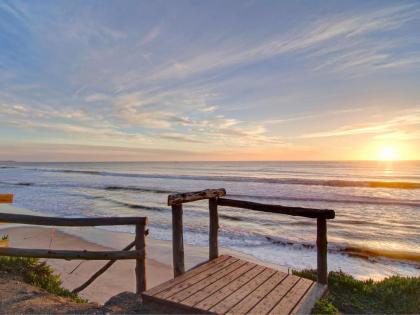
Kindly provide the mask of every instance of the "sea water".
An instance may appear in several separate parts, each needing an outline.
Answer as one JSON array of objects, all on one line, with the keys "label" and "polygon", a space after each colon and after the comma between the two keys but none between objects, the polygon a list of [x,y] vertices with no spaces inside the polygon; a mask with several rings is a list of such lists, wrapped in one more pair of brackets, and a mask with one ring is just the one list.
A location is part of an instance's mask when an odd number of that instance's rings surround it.
[{"label": "sea water", "polygon": [[[149,220],[150,238],[162,240],[171,240],[171,210],[166,204],[169,193],[193,191],[210,188],[225,188],[230,198],[247,200],[264,203],[336,210],[336,219],[328,221],[329,270],[341,270],[350,273],[359,278],[370,278],[378,279],[392,275],[420,276],[420,161],[388,162],[280,162],[164,162],[66,163],[0,163],[0,193],[15,193],[15,205],[32,210],[40,214],[65,217],[132,216],[147,216]],[[219,207],[220,227],[219,245],[252,255],[262,260],[296,269],[316,268],[316,220],[233,208]],[[184,205],[185,242],[194,245],[208,245],[208,202],[201,201]],[[131,227],[106,227],[123,233],[134,233]]]}]

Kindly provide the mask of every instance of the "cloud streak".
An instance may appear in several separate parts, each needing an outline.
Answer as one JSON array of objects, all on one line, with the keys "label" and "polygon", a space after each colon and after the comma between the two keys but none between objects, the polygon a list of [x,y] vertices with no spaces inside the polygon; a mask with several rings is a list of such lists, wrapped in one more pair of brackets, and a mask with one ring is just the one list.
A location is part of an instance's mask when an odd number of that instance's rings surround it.
[{"label": "cloud streak", "polygon": [[[418,134],[419,134],[417,130],[420,129],[420,111],[417,107],[409,112],[406,112],[396,117],[379,122],[344,126],[336,129],[306,134],[300,137],[305,138],[320,138],[344,136],[349,136],[367,134],[377,134],[376,138],[380,139],[391,138],[397,139],[397,138],[406,140],[409,139],[416,139]],[[405,131],[403,130],[407,128],[412,128],[415,130]]]}]

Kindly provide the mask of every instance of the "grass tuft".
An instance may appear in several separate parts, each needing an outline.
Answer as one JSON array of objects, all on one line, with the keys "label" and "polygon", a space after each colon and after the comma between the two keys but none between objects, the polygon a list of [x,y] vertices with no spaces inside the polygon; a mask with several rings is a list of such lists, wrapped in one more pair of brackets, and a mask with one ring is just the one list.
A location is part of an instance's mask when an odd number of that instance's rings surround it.
[{"label": "grass tuft", "polygon": [[[356,314],[378,313],[385,314],[420,314],[420,277],[405,277],[395,276],[389,277],[377,282],[370,280],[362,281],[356,279],[350,275],[340,271],[341,272],[330,272],[328,278],[329,286],[329,290],[327,294],[323,299],[319,300],[312,311],[315,314],[335,314],[339,313]],[[292,272],[296,275],[313,280],[316,280],[316,271],[310,270]]]},{"label": "grass tuft", "polygon": [[70,298],[79,303],[85,303],[86,301],[78,296],[78,295],[62,287],[60,276],[54,274],[52,268],[44,262],[42,262],[38,259],[34,258],[10,257],[4,256],[0,258],[0,272],[4,272],[8,274],[15,275],[21,277],[25,282],[43,289],[51,293],[56,295]]}]

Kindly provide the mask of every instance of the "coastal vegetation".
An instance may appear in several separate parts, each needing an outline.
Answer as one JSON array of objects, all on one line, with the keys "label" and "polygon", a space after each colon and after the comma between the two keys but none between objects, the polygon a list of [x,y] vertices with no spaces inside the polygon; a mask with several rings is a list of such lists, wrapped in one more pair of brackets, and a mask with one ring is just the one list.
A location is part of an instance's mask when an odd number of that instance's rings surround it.
[{"label": "coastal vegetation", "polygon": [[[394,276],[388,277],[380,281],[374,281],[370,279],[364,281],[355,279],[354,277],[346,273],[341,271],[337,272],[330,272],[328,276],[329,290],[326,296],[318,301],[312,311],[315,314],[336,314],[340,313],[351,314],[420,314],[420,277],[408,277]],[[305,270],[303,271],[295,271],[294,274],[313,280],[316,280],[316,271],[312,270]]]},{"label": "coastal vegetation", "polygon": [[79,303],[87,302],[81,298],[76,294],[62,287],[61,280],[59,275],[55,275],[53,270],[47,263],[35,258],[12,257],[4,256],[0,258],[0,274],[5,274],[18,277],[27,283],[43,289],[53,294],[64,297],[70,298]]}]

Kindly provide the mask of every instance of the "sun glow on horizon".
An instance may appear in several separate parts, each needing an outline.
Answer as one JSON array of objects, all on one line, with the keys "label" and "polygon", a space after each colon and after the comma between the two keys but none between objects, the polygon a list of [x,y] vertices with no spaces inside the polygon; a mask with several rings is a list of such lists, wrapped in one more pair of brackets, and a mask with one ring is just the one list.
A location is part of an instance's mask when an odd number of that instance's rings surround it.
[{"label": "sun glow on horizon", "polygon": [[401,160],[400,151],[396,146],[388,145],[387,146],[381,147],[378,152],[378,159],[384,161],[388,161]]}]

